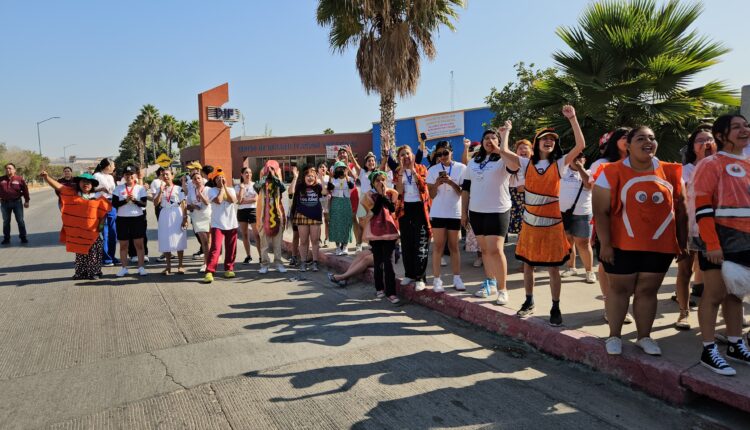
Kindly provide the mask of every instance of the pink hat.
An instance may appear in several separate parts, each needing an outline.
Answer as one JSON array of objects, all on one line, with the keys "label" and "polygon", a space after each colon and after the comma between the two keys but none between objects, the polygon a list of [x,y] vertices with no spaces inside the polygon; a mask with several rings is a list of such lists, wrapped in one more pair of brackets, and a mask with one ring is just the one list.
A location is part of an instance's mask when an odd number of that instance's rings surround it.
[{"label": "pink hat", "polygon": [[275,160],[268,160],[265,164],[262,170],[262,175],[267,175],[271,169],[275,170],[276,171],[280,171],[280,167],[278,162]]}]

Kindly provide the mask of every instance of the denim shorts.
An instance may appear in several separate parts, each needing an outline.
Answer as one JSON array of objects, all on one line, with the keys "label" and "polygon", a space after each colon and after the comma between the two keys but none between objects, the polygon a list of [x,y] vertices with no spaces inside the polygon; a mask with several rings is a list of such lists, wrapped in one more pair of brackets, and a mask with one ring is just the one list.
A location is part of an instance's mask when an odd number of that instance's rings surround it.
[{"label": "denim shorts", "polygon": [[574,237],[581,238],[590,238],[592,233],[591,222],[592,215],[574,215],[570,218],[570,222],[564,222],[564,228],[566,233]]}]

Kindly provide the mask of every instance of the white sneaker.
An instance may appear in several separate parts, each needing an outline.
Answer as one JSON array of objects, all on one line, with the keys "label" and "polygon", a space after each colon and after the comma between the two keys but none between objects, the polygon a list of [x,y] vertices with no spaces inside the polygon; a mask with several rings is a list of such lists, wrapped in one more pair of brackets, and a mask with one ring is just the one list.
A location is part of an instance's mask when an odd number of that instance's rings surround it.
[{"label": "white sneaker", "polygon": [[425,283],[422,281],[417,281],[415,284],[415,291],[419,292],[424,290],[426,287]]},{"label": "white sneaker", "polygon": [[281,273],[286,273],[287,271],[287,270],[283,264],[279,263],[277,265],[277,271]]},{"label": "white sneaker", "polygon": [[205,273],[207,268],[207,266],[208,265],[204,264],[200,266],[199,273]]},{"label": "white sneaker", "polygon": [[574,276],[578,274],[578,272],[576,268],[568,268],[560,274],[561,278],[566,278],[572,276]]},{"label": "white sneaker", "polygon": [[138,272],[139,276],[144,276],[148,275],[148,273],[143,266],[141,266],[138,268]]},{"label": "white sneaker", "polygon": [[433,292],[438,293],[443,293],[444,291],[443,284],[442,280],[438,277],[435,277],[433,281]]},{"label": "white sneaker", "polygon": [[411,278],[405,277],[401,279],[401,286],[405,286],[410,284],[414,281]]},{"label": "white sneaker", "polygon": [[457,291],[464,291],[467,289],[466,288],[460,276],[458,275],[454,275],[453,279],[453,283],[454,287]]},{"label": "white sneaker", "polygon": [[262,265],[260,268],[258,273],[260,274],[264,274],[268,273],[269,269],[268,266]]},{"label": "white sneaker", "polygon": [[481,258],[476,258],[472,265],[474,268],[478,268],[483,266],[483,262]]},{"label": "white sneaker", "polygon": [[362,245],[363,244],[360,244],[356,245],[354,252],[357,253],[361,252],[363,248]]},{"label": "white sneaker", "polygon": [[339,255],[344,256],[350,255],[349,254],[348,247],[347,249],[346,247],[341,250],[341,254]]},{"label": "white sneaker", "polygon": [[117,272],[116,276],[119,277],[123,277],[129,274],[128,268],[127,267],[123,267]]},{"label": "white sneaker", "polygon": [[501,290],[499,289],[497,293],[496,303],[499,305],[505,305],[509,302],[509,298],[507,289],[503,289]]},{"label": "white sneaker", "polygon": [[589,284],[592,284],[597,282],[596,274],[592,271],[588,271],[590,272],[586,272],[585,282]]},{"label": "white sneaker", "polygon": [[337,246],[335,253],[336,256],[341,256],[342,254],[342,249],[338,247]]},{"label": "white sneaker", "polygon": [[442,256],[440,261],[440,265],[441,267],[445,267],[449,264],[444,256]]},{"label": "white sneaker", "polygon": [[[149,258],[148,256],[144,256],[144,263],[149,263]],[[166,256],[164,259],[165,260],[161,260],[161,258],[159,261],[164,261],[166,260]],[[137,259],[136,257],[136,261],[137,263]]]},{"label": "white sneaker", "polygon": [[624,323],[626,324],[630,324],[634,322],[634,320],[632,316],[631,316],[629,312],[625,314]]},{"label": "white sneaker", "polygon": [[605,340],[605,346],[606,350],[609,355],[622,355],[622,342],[621,338],[617,337],[610,337]]},{"label": "white sneaker", "polygon": [[645,337],[640,339],[635,344],[640,347],[647,354],[656,356],[661,355],[661,350],[656,342],[651,337]]},{"label": "white sneaker", "polygon": [[133,256],[129,258],[129,262],[132,263],[137,263],[138,261],[138,260],[137,256]]}]

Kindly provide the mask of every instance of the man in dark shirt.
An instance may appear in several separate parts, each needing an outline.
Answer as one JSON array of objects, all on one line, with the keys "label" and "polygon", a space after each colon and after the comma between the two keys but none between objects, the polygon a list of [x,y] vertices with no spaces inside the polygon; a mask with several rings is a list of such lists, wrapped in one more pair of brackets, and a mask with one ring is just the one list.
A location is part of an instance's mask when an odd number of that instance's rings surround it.
[{"label": "man in dark shirt", "polygon": [[[7,246],[10,242],[11,220],[11,213],[15,216],[19,231],[19,236],[22,243],[28,243],[24,220],[23,209],[29,207],[29,195],[28,188],[23,178],[16,175],[15,165],[12,162],[5,165],[6,175],[0,177],[0,207],[2,212],[3,224],[3,239],[2,244]],[[24,203],[20,202],[23,196]]]},{"label": "man in dark shirt", "polygon": [[[63,168],[63,177],[57,180],[61,185],[69,187],[76,188],[76,183],[73,176],[72,168],[67,166]],[[55,191],[58,197],[58,207],[61,208],[62,203],[60,197],[60,191]]]}]

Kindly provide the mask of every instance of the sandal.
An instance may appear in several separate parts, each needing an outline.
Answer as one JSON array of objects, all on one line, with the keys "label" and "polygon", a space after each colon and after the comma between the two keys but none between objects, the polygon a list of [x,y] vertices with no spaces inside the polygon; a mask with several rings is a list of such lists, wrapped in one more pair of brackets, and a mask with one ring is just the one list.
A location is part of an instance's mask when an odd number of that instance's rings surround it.
[{"label": "sandal", "polygon": [[177,269],[176,274],[180,275],[184,275],[185,273],[185,269],[182,267],[181,267]]},{"label": "sandal", "polygon": [[171,275],[171,273],[170,269],[165,269],[160,273],[163,275],[167,276]]}]

